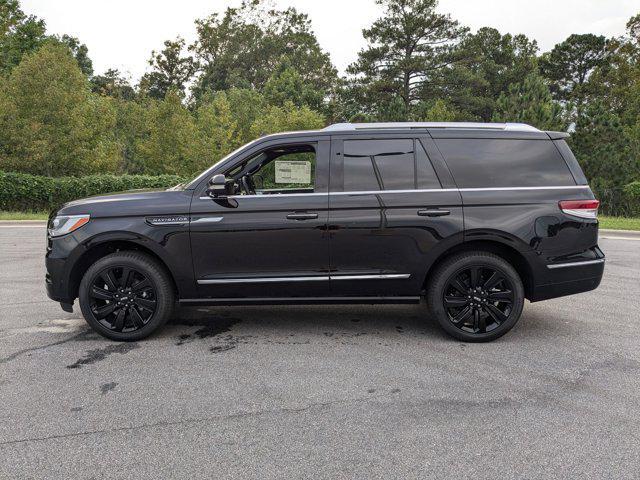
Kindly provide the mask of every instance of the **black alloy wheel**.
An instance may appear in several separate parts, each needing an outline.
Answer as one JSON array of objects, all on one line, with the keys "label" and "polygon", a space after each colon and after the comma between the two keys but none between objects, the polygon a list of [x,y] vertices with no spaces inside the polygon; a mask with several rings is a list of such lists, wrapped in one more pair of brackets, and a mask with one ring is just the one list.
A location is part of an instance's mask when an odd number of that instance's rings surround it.
[{"label": "black alloy wheel", "polygon": [[472,342],[484,342],[496,339],[508,332],[518,322],[523,309],[525,294],[522,280],[513,266],[507,260],[493,253],[484,251],[471,251],[454,254],[438,265],[428,280],[427,289],[427,303],[432,314],[443,329],[452,336],[463,341]]},{"label": "black alloy wheel", "polygon": [[157,295],[153,286],[144,274],[130,267],[125,266],[119,267],[106,267],[93,280],[89,294],[91,301],[90,309],[95,319],[108,329],[123,333],[135,331],[144,327],[155,313],[157,306]]},{"label": "black alloy wheel", "polygon": [[494,268],[483,266],[471,266],[456,272],[448,281],[443,294],[443,302],[451,323],[462,331],[474,334],[490,332],[506,322],[513,308],[514,298],[514,290],[513,286],[504,273]]},{"label": "black alloy wheel", "polygon": [[83,316],[93,329],[103,336],[117,341],[134,341],[147,337],[165,323],[171,317],[176,299],[174,284],[166,268],[158,261],[146,253],[134,251],[123,251],[109,254],[97,260],[85,273],[80,284],[78,297]]}]

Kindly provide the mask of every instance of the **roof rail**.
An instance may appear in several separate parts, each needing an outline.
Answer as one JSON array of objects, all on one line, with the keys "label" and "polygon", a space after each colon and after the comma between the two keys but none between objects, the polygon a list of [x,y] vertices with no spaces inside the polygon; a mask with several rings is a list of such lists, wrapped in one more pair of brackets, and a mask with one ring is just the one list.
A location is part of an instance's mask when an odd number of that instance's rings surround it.
[{"label": "roof rail", "polygon": [[492,123],[470,122],[382,122],[378,123],[341,123],[333,124],[323,129],[325,131],[347,131],[375,129],[456,129],[485,130],[517,131],[522,132],[541,132],[536,127],[521,123]]}]

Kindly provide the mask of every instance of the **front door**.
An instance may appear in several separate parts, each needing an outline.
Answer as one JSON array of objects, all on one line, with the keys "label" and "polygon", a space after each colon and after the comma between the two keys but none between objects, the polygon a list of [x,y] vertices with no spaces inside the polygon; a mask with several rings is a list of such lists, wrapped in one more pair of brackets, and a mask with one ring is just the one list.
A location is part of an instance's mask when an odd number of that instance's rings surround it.
[{"label": "front door", "polygon": [[410,135],[334,136],[331,170],[329,225],[331,268],[331,294],[337,296],[418,296],[422,291],[428,264],[448,242],[463,240],[463,212],[460,194],[443,164],[435,163],[435,168],[430,158],[439,155],[430,138]]},{"label": "front door", "polygon": [[306,137],[288,141],[278,140],[266,141],[252,149],[221,173],[235,181],[235,191],[225,199],[211,199],[204,188],[195,193],[192,202],[190,223],[192,252],[196,282],[201,298],[277,298],[327,296],[329,291],[327,222],[328,218],[328,178],[330,141]]}]

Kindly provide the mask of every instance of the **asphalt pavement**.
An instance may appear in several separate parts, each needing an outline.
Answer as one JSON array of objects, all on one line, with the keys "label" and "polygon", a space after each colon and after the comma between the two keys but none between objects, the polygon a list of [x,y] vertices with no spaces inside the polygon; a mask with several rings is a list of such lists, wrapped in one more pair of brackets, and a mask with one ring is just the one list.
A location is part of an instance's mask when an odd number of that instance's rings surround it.
[{"label": "asphalt pavement", "polygon": [[424,306],[347,306],[227,307],[182,309],[160,334],[140,343],[113,343],[90,331],[77,309],[71,315],[47,299],[44,288],[45,229],[39,224],[0,224],[0,478],[324,478],[328,479],[419,478],[530,478],[640,478],[640,236],[624,233],[603,233],[600,244],[607,255],[605,278],[597,291],[525,306],[521,321],[509,334],[490,344],[464,344],[445,336],[426,315]]}]

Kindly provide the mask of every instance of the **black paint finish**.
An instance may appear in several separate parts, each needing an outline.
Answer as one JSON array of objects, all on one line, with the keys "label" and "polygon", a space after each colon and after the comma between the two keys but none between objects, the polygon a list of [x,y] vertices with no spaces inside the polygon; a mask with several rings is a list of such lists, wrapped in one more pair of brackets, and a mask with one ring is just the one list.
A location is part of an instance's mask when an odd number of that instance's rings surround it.
[{"label": "black paint finish", "polygon": [[[535,301],[597,288],[602,275],[603,263],[553,269],[549,265],[604,259],[603,253],[598,249],[598,221],[565,215],[558,207],[559,200],[594,199],[563,139],[551,140],[546,133],[445,131],[428,131],[421,129],[385,131],[306,132],[274,135],[252,142],[206,172],[184,188],[161,191],[145,191],[95,197],[69,203],[56,212],[60,215],[91,214],[90,222],[73,233],[49,240],[46,258],[48,296],[69,305],[76,298],[79,280],[90,263],[106,252],[122,249],[138,249],[148,252],[164,264],[176,284],[179,300],[185,303],[305,303],[325,302],[401,303],[418,300],[432,267],[450,253],[470,248],[486,248],[499,253],[516,263],[525,281],[528,299]],[[450,147],[457,137],[469,142],[474,138],[536,140],[556,147],[576,182],[551,188],[459,188],[437,143],[444,139]],[[431,167],[424,170],[438,176],[433,189],[344,192],[344,140],[405,139],[427,154]],[[263,149],[312,142],[316,151],[316,183],[313,193],[257,195],[234,195],[215,200],[207,195],[207,180],[215,174],[228,174],[233,168]],[[371,278],[371,276],[401,275],[407,278]]]}]

